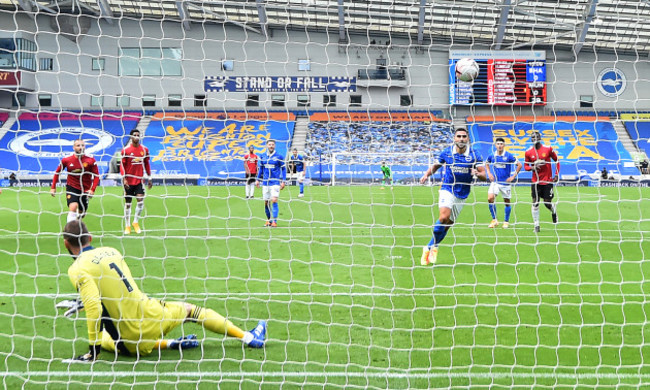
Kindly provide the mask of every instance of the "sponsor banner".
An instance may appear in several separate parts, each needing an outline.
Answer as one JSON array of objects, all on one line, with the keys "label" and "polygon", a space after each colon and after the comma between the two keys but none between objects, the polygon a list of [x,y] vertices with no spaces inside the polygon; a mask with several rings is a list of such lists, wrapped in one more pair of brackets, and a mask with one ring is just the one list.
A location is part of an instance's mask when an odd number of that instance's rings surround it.
[{"label": "sponsor banner", "polygon": [[107,111],[103,112],[91,112],[80,114],[81,113],[61,112],[26,113],[20,115],[19,120],[22,121],[26,121],[30,120],[37,121],[87,121],[100,120],[104,122],[112,121],[135,120],[139,120],[142,114],[138,112]]},{"label": "sponsor banner", "polygon": [[531,116],[519,116],[515,117],[511,116],[477,116],[473,117],[469,117],[465,120],[468,122],[505,122],[509,124],[513,122],[574,122],[578,121],[585,122],[596,122],[600,121],[605,122],[610,122],[610,118],[605,116]]},{"label": "sponsor banner", "polygon": [[356,91],[356,77],[307,76],[206,76],[204,80],[204,90],[207,92],[220,92],[224,91],[233,92],[350,92]]},{"label": "sponsor banner", "polygon": [[0,86],[20,86],[21,80],[21,72],[19,71],[0,71]]},{"label": "sponsor banner", "polygon": [[198,175],[203,178],[231,178],[244,176],[244,155],[248,153],[249,146],[253,146],[257,155],[266,151],[266,140],[275,139],[277,152],[285,156],[292,138],[295,123],[269,120],[260,121],[256,120],[239,121],[233,120],[188,119],[180,120],[153,120],[146,129],[144,144],[150,149],[152,169],[158,174],[162,172],[175,172],[179,174]]},{"label": "sponsor banner", "polygon": [[[630,155],[619,140],[615,130],[610,122],[540,122],[490,123],[476,122],[470,126],[472,140],[474,148],[478,150],[485,160],[493,150],[493,140],[498,137],[504,138],[506,142],[506,150],[512,153],[523,163],[525,151],[531,147],[530,133],[535,130],[540,132],[545,145],[552,146],[558,155],[561,166],[560,175],[574,175],[591,174],[604,168],[613,173],[617,172],[623,175],[639,175],[639,170],[625,163],[633,161]],[[521,177],[528,180],[531,176],[530,172],[526,172],[522,169]]]},{"label": "sponsor banner", "polygon": [[448,120],[438,118],[430,112],[350,112],[342,111],[340,112],[323,112],[313,113],[310,117],[310,121],[314,122],[319,121],[366,122],[430,122],[434,121],[439,122],[443,121],[448,122]]},{"label": "sponsor banner", "polygon": [[7,133],[0,140],[0,159],[3,169],[22,174],[50,174],[55,171],[61,158],[72,154],[74,141],[80,138],[84,140],[86,145],[86,154],[94,157],[98,163],[100,173],[106,172],[110,161],[114,154],[120,151],[122,147],[128,140],[128,133],[138,125],[139,117],[136,113],[119,119],[117,116],[60,114],[23,114]]},{"label": "sponsor banner", "polygon": [[4,113],[0,113],[0,125],[4,123],[8,119],[9,115],[10,114]]},{"label": "sponsor banner", "polygon": [[641,114],[621,114],[620,116],[621,120],[626,121],[650,121],[650,113],[643,113]]},{"label": "sponsor banner", "polygon": [[483,59],[513,59],[536,60],[546,60],[546,55],[545,51],[533,51],[511,50],[449,50],[449,59],[460,59],[464,58]]},{"label": "sponsor banner", "polygon": [[213,112],[206,112],[202,111],[200,112],[158,112],[153,116],[153,120],[181,119],[189,119],[196,120],[201,119],[224,120],[228,119],[241,121],[252,120],[265,120],[290,121],[295,120],[295,114],[287,112]]}]

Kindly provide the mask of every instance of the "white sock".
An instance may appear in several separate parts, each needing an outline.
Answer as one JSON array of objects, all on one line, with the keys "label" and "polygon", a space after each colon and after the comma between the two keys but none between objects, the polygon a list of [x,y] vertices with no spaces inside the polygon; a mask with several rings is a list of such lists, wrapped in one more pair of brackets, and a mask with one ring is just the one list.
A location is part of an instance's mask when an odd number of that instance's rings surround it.
[{"label": "white sock", "polygon": [[246,184],[246,196],[248,197],[252,195],[250,194],[251,192],[250,184]]},{"label": "white sock", "polygon": [[130,226],[131,210],[131,205],[130,203],[125,205],[125,226],[128,227]]},{"label": "white sock", "polygon": [[250,191],[250,195],[248,196],[254,196],[254,191],[255,189],[254,184],[249,184]]},{"label": "white sock", "polygon": [[144,202],[137,202],[135,210],[134,223],[138,223],[140,217],[144,208]]},{"label": "white sock", "polygon": [[242,340],[247,346],[254,338],[253,334],[251,332],[247,331],[245,333],[244,331],[244,336]]},{"label": "white sock", "polygon": [[539,225],[539,206],[534,206],[533,204],[532,209],[532,215],[535,227]]},{"label": "white sock", "polygon": [[69,211],[67,217],[67,221],[65,222],[69,223],[69,222],[78,220],[78,213],[75,211]]}]

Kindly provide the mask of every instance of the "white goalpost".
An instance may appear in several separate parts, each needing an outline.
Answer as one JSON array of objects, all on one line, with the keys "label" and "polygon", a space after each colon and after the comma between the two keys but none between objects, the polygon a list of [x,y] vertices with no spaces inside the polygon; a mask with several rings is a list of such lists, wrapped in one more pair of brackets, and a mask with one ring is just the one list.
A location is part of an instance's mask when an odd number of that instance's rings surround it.
[{"label": "white goalpost", "polygon": [[391,169],[393,176],[394,183],[410,185],[417,184],[420,178],[433,163],[435,156],[431,152],[413,153],[350,153],[340,152],[331,154],[331,185],[368,184],[376,183],[384,177],[379,167],[384,163]]}]

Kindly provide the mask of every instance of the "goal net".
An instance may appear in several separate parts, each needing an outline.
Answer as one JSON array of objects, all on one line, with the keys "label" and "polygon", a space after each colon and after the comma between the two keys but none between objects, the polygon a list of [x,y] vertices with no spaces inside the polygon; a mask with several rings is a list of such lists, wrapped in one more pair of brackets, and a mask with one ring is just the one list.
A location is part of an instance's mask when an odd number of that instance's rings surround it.
[{"label": "goal net", "polygon": [[[579,1],[276,1],[72,1],[0,0],[0,362],[0,386],[11,388],[302,388],[309,389],[542,388],[649,387],[650,199],[647,158],[650,123],[647,32],[641,15],[648,15],[647,2]],[[84,218],[95,248],[112,247],[121,253],[133,279],[122,265],[107,269],[126,298],[129,286],[165,303],[186,302],[217,312],[245,332],[255,329],[261,319],[268,322],[265,347],[247,347],[233,326],[227,336],[215,321],[185,321],[163,336],[166,340],[196,335],[197,348],[126,355],[105,349],[93,365],[68,362],[89,349],[88,310],[68,316],[54,305],[81,297],[67,272],[73,263],[61,233],[71,212],[65,187],[82,167],[64,171],[53,197],[49,189],[57,166],[80,138],[97,163],[100,181]],[[445,202],[440,169],[429,185],[418,184],[424,173],[454,141],[454,128],[467,128],[472,150],[486,162],[501,137],[506,151],[523,164],[535,131],[558,157],[560,172],[549,201],[534,209],[531,193],[532,172],[523,168],[512,182],[508,210],[501,191],[491,207],[487,183],[472,180],[451,226],[438,207]],[[153,188],[132,184],[136,197],[127,211],[119,163],[135,129],[149,153]],[[286,187],[256,186],[252,165],[269,171],[290,161],[293,168],[304,164],[304,174],[288,172]],[[140,311],[136,318],[110,316],[118,329],[135,328],[156,315]],[[463,58],[480,69],[471,82],[458,82],[455,65]],[[455,153],[457,172],[471,173],[472,155]],[[390,168],[395,185],[381,189],[382,163]],[[436,264],[422,265],[422,255],[438,244]],[[153,339],[140,333],[132,342],[141,347]],[[145,162],[136,150],[127,156],[135,165]]]},{"label": "goal net", "polygon": [[381,168],[383,165],[389,169],[394,184],[403,184],[412,185],[419,182],[419,180],[433,163],[435,156],[430,152],[418,154],[408,153],[333,153],[331,163],[331,185],[370,184],[377,184],[385,178]]}]

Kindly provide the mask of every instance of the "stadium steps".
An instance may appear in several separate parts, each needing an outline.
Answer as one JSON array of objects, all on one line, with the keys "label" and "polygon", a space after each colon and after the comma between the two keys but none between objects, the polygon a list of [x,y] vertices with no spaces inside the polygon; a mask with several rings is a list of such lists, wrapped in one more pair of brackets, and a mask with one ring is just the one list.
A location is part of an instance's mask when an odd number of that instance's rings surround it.
[{"label": "stadium steps", "polygon": [[141,135],[144,136],[147,128],[152,119],[152,116],[144,115],[140,120],[137,125],[136,129],[139,130]]},{"label": "stadium steps", "polygon": [[632,155],[638,154],[640,151],[636,144],[631,138],[625,126],[621,120],[613,120],[612,124],[621,142],[627,151]]},{"label": "stadium steps", "polygon": [[2,139],[6,133],[8,131],[9,131],[16,121],[17,121],[18,115],[14,113],[10,113],[8,118],[7,119],[2,125],[2,127],[0,127],[0,139]]},{"label": "stadium steps", "polygon": [[309,117],[299,117],[296,119],[296,123],[294,131],[294,135],[292,141],[291,148],[297,148],[299,152],[303,152],[305,148],[306,139],[308,131]]},{"label": "stadium steps", "polygon": [[462,127],[463,128],[468,129],[468,126],[466,118],[454,118],[452,119],[452,123],[453,129],[454,129]]}]

